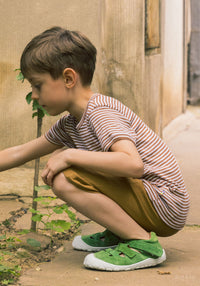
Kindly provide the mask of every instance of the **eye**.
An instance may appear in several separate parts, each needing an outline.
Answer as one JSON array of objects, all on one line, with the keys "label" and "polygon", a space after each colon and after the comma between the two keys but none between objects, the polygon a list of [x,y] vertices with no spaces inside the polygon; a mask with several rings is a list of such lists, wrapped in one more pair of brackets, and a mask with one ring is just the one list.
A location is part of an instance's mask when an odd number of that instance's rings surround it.
[{"label": "eye", "polygon": [[41,90],[41,84],[32,84],[31,87],[39,91]]},{"label": "eye", "polygon": [[39,84],[34,86],[36,87],[35,88],[38,90],[42,89],[41,88],[41,85]]}]

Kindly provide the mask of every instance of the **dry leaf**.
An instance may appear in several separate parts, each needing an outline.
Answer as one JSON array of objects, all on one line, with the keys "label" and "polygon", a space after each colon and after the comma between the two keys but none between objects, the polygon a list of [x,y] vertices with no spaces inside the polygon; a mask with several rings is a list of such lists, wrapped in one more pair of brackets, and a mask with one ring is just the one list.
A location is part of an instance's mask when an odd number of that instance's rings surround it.
[{"label": "dry leaf", "polygon": [[170,275],[171,273],[172,272],[166,271],[159,271],[158,269],[157,273],[160,275]]}]

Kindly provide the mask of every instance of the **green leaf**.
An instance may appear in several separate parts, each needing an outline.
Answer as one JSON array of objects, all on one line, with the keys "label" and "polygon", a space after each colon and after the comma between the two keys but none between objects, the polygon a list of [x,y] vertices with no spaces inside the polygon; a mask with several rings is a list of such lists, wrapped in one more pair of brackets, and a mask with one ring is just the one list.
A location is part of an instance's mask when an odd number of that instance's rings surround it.
[{"label": "green leaf", "polygon": [[43,185],[39,187],[43,189],[45,190],[48,190],[52,188],[48,185]]},{"label": "green leaf", "polygon": [[52,197],[49,196],[45,198],[49,200],[47,201],[53,202],[51,201],[57,200],[57,197]]},{"label": "green leaf", "polygon": [[20,235],[21,235],[29,233],[31,231],[28,229],[23,229],[23,230],[16,232]]},{"label": "green leaf", "polygon": [[28,238],[27,241],[27,243],[33,247],[40,247],[41,245],[42,244],[38,241],[32,238]]},{"label": "green leaf", "polygon": [[34,99],[32,105],[32,109],[33,111],[38,109],[39,105],[40,106],[37,100]]},{"label": "green leaf", "polygon": [[57,214],[62,214],[64,210],[63,209],[62,207],[58,206],[57,206],[53,208],[53,212],[55,212]]},{"label": "green leaf", "polygon": [[33,118],[38,116],[38,112],[34,112],[32,115],[32,119]]},{"label": "green leaf", "polygon": [[9,269],[9,268],[3,265],[0,265],[0,272],[6,272],[4,271]]},{"label": "green leaf", "polygon": [[32,92],[29,92],[26,96],[26,100],[28,104],[30,104],[32,100],[31,95],[32,97]]},{"label": "green leaf", "polygon": [[6,251],[2,251],[2,254],[7,255],[13,256],[12,255],[14,254],[12,252]]},{"label": "green leaf", "polygon": [[47,206],[48,206],[52,203],[51,202],[57,199],[56,197],[46,197],[40,196],[34,199],[35,202],[39,202],[44,205]]},{"label": "green leaf", "polygon": [[40,222],[42,219],[43,215],[41,214],[38,214],[34,215],[31,219],[36,222]]},{"label": "green leaf", "polygon": [[41,196],[36,198],[35,197],[34,201],[39,202],[45,201],[46,199],[46,198]]},{"label": "green leaf", "polygon": [[49,116],[48,112],[41,106],[39,105],[38,109],[42,111],[44,115],[45,115]]},{"label": "green leaf", "polygon": [[68,230],[70,228],[71,224],[72,223],[67,222],[64,220],[52,220],[51,223],[58,227],[60,227],[64,229],[64,230]]},{"label": "green leaf", "polygon": [[8,285],[14,282],[14,280],[12,279],[7,279],[9,280],[5,279],[1,282],[3,286],[4,285]]},{"label": "green leaf", "polygon": [[41,186],[34,186],[34,190],[37,192],[39,192],[41,190]]},{"label": "green leaf", "polygon": [[22,81],[23,84],[25,78],[24,77],[20,69],[16,69],[13,71],[19,71],[19,73],[16,77],[16,78],[18,81]]},{"label": "green leaf", "polygon": [[47,222],[45,225],[47,229],[51,229],[58,232],[63,232],[67,230],[71,227],[71,223],[67,222],[63,220],[52,220],[51,222]]},{"label": "green leaf", "polygon": [[47,190],[51,189],[51,187],[47,185],[43,185],[41,186],[36,186],[35,185],[34,190],[38,192],[43,189],[43,190]]},{"label": "green leaf", "polygon": [[7,240],[7,242],[15,242],[16,238],[17,237],[8,237]]},{"label": "green leaf", "polygon": [[51,197],[46,197],[40,196],[36,198],[33,200],[35,201],[41,202],[48,201],[50,202],[56,199]]},{"label": "green leaf", "polygon": [[45,201],[41,201],[41,204],[45,206],[49,206],[51,202]]},{"label": "green leaf", "polygon": [[21,267],[17,265],[16,265],[13,267],[11,267],[0,264],[0,274],[5,273],[10,273],[16,276],[20,275],[18,274],[20,273],[16,273],[20,271],[21,271]]},{"label": "green leaf", "polygon": [[32,208],[28,210],[32,213],[39,214],[41,212],[36,210]]},{"label": "green leaf", "polygon": [[39,108],[38,109],[38,116],[39,118],[43,118],[45,115],[43,111]]},{"label": "green leaf", "polygon": [[63,205],[64,212],[65,211],[68,215],[69,217],[72,221],[76,220],[76,214],[69,210],[67,205]]}]

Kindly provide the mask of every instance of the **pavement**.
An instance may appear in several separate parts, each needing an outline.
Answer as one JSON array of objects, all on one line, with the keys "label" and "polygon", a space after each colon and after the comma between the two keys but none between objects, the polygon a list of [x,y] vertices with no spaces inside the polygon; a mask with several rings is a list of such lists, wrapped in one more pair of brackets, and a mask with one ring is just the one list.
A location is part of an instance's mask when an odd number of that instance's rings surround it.
[{"label": "pavement", "polygon": [[[175,155],[182,170],[183,176],[191,198],[191,205],[186,227],[175,235],[168,238],[159,238],[160,243],[166,251],[167,259],[162,265],[151,268],[125,272],[109,272],[89,270],[85,269],[82,263],[87,253],[73,250],[70,241],[64,242],[64,251],[56,256],[51,262],[41,263],[38,268],[27,270],[21,277],[19,281],[21,286],[97,286],[114,286],[130,286],[134,285],[139,286],[147,285],[152,286],[166,286],[170,285],[183,286],[200,286],[200,280],[200,207],[199,185],[200,171],[200,106],[189,106],[186,113],[178,117],[167,126],[163,133],[163,137]],[[25,186],[23,173],[24,169],[17,169],[4,172],[0,178],[0,195],[4,194],[5,199],[9,189],[10,193],[15,193],[22,192],[21,188],[18,186],[13,190],[12,178],[17,179],[17,172],[19,172],[20,180],[20,184]],[[83,234],[93,233],[104,229],[92,221],[83,225],[80,232]],[[6,202],[3,199],[0,203],[0,214],[5,215]],[[9,209],[15,209],[17,203],[20,207],[20,201],[14,200]],[[10,177],[8,189],[6,184],[7,180],[6,176]],[[25,191],[20,195],[25,197]]]}]

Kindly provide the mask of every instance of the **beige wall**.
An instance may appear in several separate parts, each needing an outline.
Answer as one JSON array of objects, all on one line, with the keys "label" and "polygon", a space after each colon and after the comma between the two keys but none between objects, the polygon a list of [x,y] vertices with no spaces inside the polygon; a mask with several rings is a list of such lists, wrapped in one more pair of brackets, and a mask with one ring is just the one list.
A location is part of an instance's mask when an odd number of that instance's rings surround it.
[{"label": "beige wall", "polygon": [[[0,40],[0,131],[1,136],[0,143],[0,149],[27,141],[36,137],[36,119],[32,120],[31,115],[31,108],[25,101],[25,96],[30,90],[30,85],[27,83],[22,84],[16,81],[16,75],[14,69],[19,67],[20,56],[25,46],[32,37],[50,27],[56,25],[66,27],[73,30],[80,30],[87,35],[97,47],[99,49],[100,45],[101,25],[101,1],[97,0],[58,0],[37,0],[33,1],[29,0],[22,0],[18,1],[10,0],[0,0],[0,19],[1,23]],[[57,118],[45,118],[44,130],[48,129]],[[95,79],[93,84],[95,91],[97,88],[97,84]]]},{"label": "beige wall", "polygon": [[[25,142],[36,137],[36,120],[31,120],[31,107],[26,104],[24,97],[31,90],[28,83],[22,84],[16,81],[14,69],[19,67],[20,56],[26,43],[35,35],[52,26],[57,25],[66,27],[73,30],[79,30],[86,34],[98,48],[98,60],[93,85],[94,91],[99,91],[115,97],[119,99],[130,107],[146,121],[156,132],[160,133],[163,126],[176,116],[182,112],[183,100],[183,60],[184,56],[183,41],[183,0],[161,0],[161,50],[156,53],[145,55],[144,43],[145,35],[145,1],[137,0],[48,0],[22,0],[18,1],[10,0],[0,0],[0,19],[1,23],[0,40],[0,130],[1,137],[0,149]],[[46,118],[43,131],[48,129],[57,118]]]},{"label": "beige wall", "polygon": [[162,130],[170,121],[183,112],[184,112],[186,104],[187,82],[187,49],[188,35],[189,31],[187,14],[188,14],[189,1],[175,0],[162,0],[160,8],[161,17],[160,22],[161,20],[161,48],[160,53],[154,54],[146,55],[145,60],[145,97],[146,101],[144,109],[145,111],[144,119],[151,127],[159,133],[162,134]]},{"label": "beige wall", "polygon": [[161,54],[157,54],[155,55],[149,55],[145,57],[145,88],[144,92],[143,111],[143,118],[146,123],[154,130],[159,134],[161,135],[162,133],[162,108],[161,103],[162,105],[161,83],[160,78],[161,80],[162,70],[162,65],[161,58],[162,60]]},{"label": "beige wall", "polygon": [[184,93],[183,88],[184,84],[183,80],[184,75],[183,71],[184,63],[183,61],[184,57],[183,36],[184,34],[183,29],[184,17],[183,19],[184,13],[183,9],[184,7],[184,0],[164,0],[163,19],[164,17],[163,26],[163,30],[162,32],[163,36],[162,51],[163,62],[162,85],[162,110],[163,126],[165,126],[173,119],[182,112],[183,108]]},{"label": "beige wall", "polygon": [[144,22],[143,20],[144,6],[141,0],[110,0],[105,2],[102,13],[101,61],[100,74],[100,88],[103,92],[120,100],[141,116],[143,112],[142,104],[143,97],[144,61],[144,53],[143,49],[144,45]]}]

